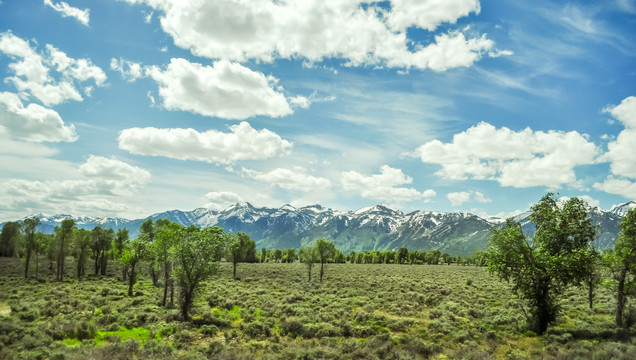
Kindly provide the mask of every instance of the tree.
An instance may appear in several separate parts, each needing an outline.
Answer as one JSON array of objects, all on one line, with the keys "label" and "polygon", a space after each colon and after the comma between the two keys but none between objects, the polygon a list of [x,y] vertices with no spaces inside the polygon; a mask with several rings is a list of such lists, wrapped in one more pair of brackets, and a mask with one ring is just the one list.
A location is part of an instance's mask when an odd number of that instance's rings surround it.
[{"label": "tree", "polygon": [[[114,259],[118,260],[121,259],[125,247],[129,240],[129,233],[128,229],[119,229],[113,242],[111,246],[111,251]],[[127,280],[127,274],[128,270],[126,266],[122,265],[120,261],[119,262],[122,267],[122,280],[125,281]]]},{"label": "tree", "polygon": [[[154,244],[155,240],[156,232],[157,234],[156,224],[153,224],[153,221],[150,217],[141,224],[139,229],[141,234],[145,234],[147,237],[150,244]],[[155,271],[154,265],[151,261],[150,266],[150,271],[153,283],[153,286],[157,286],[158,277]]]},{"label": "tree", "polygon": [[128,296],[133,296],[133,286],[137,279],[137,274],[136,267],[139,262],[146,259],[148,256],[150,242],[147,234],[140,234],[138,238],[134,239],[127,244],[126,245],[122,254],[121,262],[129,268],[128,279],[129,286],[128,289]]},{"label": "tree", "polygon": [[[172,271],[173,261],[171,257],[171,249],[178,240],[181,231],[183,227],[179,224],[174,222],[169,222],[168,224],[164,225],[156,237],[155,252],[155,262],[157,267],[163,271],[164,283],[164,291],[161,305],[164,306],[166,305],[168,289],[170,286],[172,295],[173,291],[173,281],[171,273]],[[171,305],[173,303],[171,295]]]},{"label": "tree", "polygon": [[630,325],[623,320],[625,307],[629,296],[636,296],[636,281],[633,276],[636,276],[636,209],[631,209],[620,223],[621,230],[613,252],[608,255],[606,260],[609,264],[613,274],[617,285],[616,290],[616,294],[617,301],[615,315],[615,322],[616,326],[622,327]]},{"label": "tree", "polygon": [[35,235],[35,245],[34,249],[36,270],[35,277],[37,281],[39,272],[39,255],[45,254],[47,249],[49,245],[53,240],[53,235],[48,234],[44,234],[38,231]]},{"label": "tree", "polygon": [[219,265],[217,259],[222,253],[223,249],[224,235],[222,231],[200,231],[195,227],[191,226],[181,231],[181,241],[176,242],[172,248],[172,256],[175,262],[173,276],[179,289],[179,296],[182,315],[185,321],[189,321],[189,311],[202,282],[217,272]]},{"label": "tree", "polygon": [[65,270],[65,258],[67,254],[69,245],[72,239],[73,230],[75,229],[75,221],[72,219],[67,219],[62,221],[61,226],[55,228],[55,231],[57,239],[57,269],[56,278],[62,282]]},{"label": "tree", "polygon": [[403,264],[407,262],[408,258],[408,250],[409,249],[402,247],[398,249],[397,258],[398,265],[399,264]]},{"label": "tree", "polygon": [[317,248],[316,246],[308,246],[301,248],[298,254],[299,259],[301,263],[303,263],[307,266],[308,276],[308,281],[311,282],[311,276],[312,268],[314,264],[320,261],[320,259]]},{"label": "tree", "polygon": [[233,278],[236,278],[236,270],[238,262],[242,260],[245,252],[245,248],[244,248],[239,240],[239,234],[227,234],[226,238],[227,244],[227,248],[228,252],[227,253],[228,259],[232,262],[233,266]]},{"label": "tree", "polygon": [[92,244],[92,235],[91,231],[84,229],[75,230],[73,248],[73,255],[75,258],[76,263],[77,275],[78,279],[85,274],[85,267],[86,261],[88,254],[89,249]]},{"label": "tree", "polygon": [[496,274],[502,279],[512,282],[514,292],[530,305],[530,315],[526,313],[531,327],[536,332],[543,335],[549,324],[555,320],[559,310],[557,298],[566,286],[580,284],[585,277],[586,258],[590,242],[594,239],[596,230],[587,215],[585,203],[577,198],[570,199],[561,207],[550,192],[531,208],[530,220],[536,225],[535,235],[529,239],[523,234],[520,223],[508,218],[504,227],[500,229],[493,228],[486,255],[488,270]]},{"label": "tree", "polygon": [[266,259],[267,252],[266,248],[262,248],[261,251],[261,253],[260,262],[263,263],[267,260]]},{"label": "tree", "polygon": [[106,275],[106,271],[108,259],[108,253],[115,238],[114,229],[104,229],[97,225],[92,231],[92,243],[91,247],[94,259],[94,265],[95,275]]},{"label": "tree", "polygon": [[316,242],[316,247],[318,254],[319,260],[321,264],[320,273],[320,281],[322,282],[323,277],[324,273],[324,264],[335,255],[336,249],[333,242],[324,240],[319,238]]},{"label": "tree", "polygon": [[28,273],[30,262],[31,256],[36,247],[35,236],[36,231],[36,227],[40,224],[40,220],[36,217],[32,217],[24,220],[22,226],[25,236],[25,279],[28,278]]},{"label": "tree", "polygon": [[15,252],[16,245],[17,239],[19,235],[20,229],[20,224],[16,222],[8,222],[3,225],[2,230],[2,234],[0,238],[0,256],[10,257],[14,256]]}]

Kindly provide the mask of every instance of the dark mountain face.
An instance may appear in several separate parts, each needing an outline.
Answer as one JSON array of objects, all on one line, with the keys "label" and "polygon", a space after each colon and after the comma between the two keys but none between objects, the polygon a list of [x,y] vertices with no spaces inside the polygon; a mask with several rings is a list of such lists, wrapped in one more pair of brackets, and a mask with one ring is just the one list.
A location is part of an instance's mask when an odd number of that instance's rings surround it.
[{"label": "dark mountain face", "polygon": [[[342,252],[373,250],[396,250],[402,246],[412,250],[430,250],[435,249],[454,255],[469,256],[477,249],[485,249],[490,235],[490,228],[502,224],[502,219],[484,219],[469,213],[446,213],[426,211],[416,211],[408,214],[380,205],[362,209],[354,212],[341,212],[315,205],[298,208],[287,205],[280,208],[259,208],[247,203],[238,203],[220,211],[201,208],[190,211],[173,210],[155,214],[148,217],[154,220],[165,219],[179,223],[185,226],[194,225],[202,227],[219,226],[232,233],[244,232],[257,242],[257,246],[271,249],[282,248],[300,248],[321,238],[333,241]],[[139,227],[145,219],[138,219],[75,217],[68,215],[45,216],[38,215],[41,221],[38,231],[49,233],[65,219],[74,218],[80,228],[91,229],[97,226],[114,229],[127,228],[133,238],[139,234]],[[630,202],[608,211],[589,207],[588,213],[594,224],[599,225],[599,232],[594,244],[598,249],[612,248],[620,230],[619,223],[629,209],[636,207],[636,203]],[[521,222],[526,235],[531,236],[534,232],[534,225],[528,219],[529,213],[519,215],[516,219]]]}]

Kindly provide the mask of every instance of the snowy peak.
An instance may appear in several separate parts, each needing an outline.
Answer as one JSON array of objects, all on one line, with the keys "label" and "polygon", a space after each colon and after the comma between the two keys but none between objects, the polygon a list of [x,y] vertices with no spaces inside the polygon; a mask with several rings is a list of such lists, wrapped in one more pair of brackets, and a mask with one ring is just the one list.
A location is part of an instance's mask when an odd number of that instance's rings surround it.
[{"label": "snowy peak", "polygon": [[615,206],[610,210],[610,212],[621,217],[625,217],[629,211],[636,208],[636,201],[631,201],[624,204]]}]

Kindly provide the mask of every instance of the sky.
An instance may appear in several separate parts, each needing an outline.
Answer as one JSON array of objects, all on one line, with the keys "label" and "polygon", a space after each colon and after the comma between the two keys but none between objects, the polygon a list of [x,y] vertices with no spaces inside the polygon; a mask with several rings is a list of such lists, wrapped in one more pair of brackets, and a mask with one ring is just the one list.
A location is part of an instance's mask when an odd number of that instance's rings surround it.
[{"label": "sky", "polygon": [[565,197],[581,197],[591,205],[607,209],[636,197],[636,0],[564,1],[397,0],[377,2],[353,0],[90,0],[0,0],[0,221],[16,220],[36,213],[139,218],[170,209],[190,210],[201,207],[219,210],[239,201],[267,207],[320,205],[345,212],[382,203],[406,213],[417,210],[466,211],[482,216],[509,216],[526,210],[549,191]]}]

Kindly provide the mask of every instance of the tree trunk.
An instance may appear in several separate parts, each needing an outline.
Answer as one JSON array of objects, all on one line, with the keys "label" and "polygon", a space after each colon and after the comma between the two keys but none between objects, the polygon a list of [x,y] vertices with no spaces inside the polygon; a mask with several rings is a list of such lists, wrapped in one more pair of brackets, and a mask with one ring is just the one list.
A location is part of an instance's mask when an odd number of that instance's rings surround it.
[{"label": "tree trunk", "polygon": [[615,322],[617,327],[623,327],[623,313],[626,300],[624,291],[627,272],[627,268],[624,266],[621,272],[620,276],[618,280],[617,298],[616,313]]},{"label": "tree trunk", "polygon": [[170,307],[173,307],[174,305],[174,282],[171,278],[170,283]]},{"label": "tree trunk", "polygon": [[31,250],[29,249],[28,248],[26,254],[25,271],[25,279],[29,278],[28,277],[28,273],[29,265],[31,254]]},{"label": "tree trunk", "polygon": [[320,277],[320,282],[322,282],[324,271],[324,263],[322,262],[321,261]]},{"label": "tree trunk", "polygon": [[132,264],[130,270],[129,281],[128,296],[132,297],[133,295],[133,289],[135,274],[135,264]]},{"label": "tree trunk", "polygon": [[165,265],[164,268],[164,291],[163,298],[161,306],[164,306],[165,308],[166,303],[168,287],[169,277],[169,269],[167,265]]},{"label": "tree trunk", "polygon": [[106,252],[104,251],[102,251],[101,262],[100,266],[101,268],[101,275],[106,275],[107,262],[108,260],[106,256]]},{"label": "tree trunk", "polygon": [[157,275],[154,268],[152,264],[150,266],[150,270],[153,283],[153,286],[157,287],[157,280],[158,282]]},{"label": "tree trunk", "polygon": [[100,252],[99,252],[96,254],[94,267],[95,269],[95,274],[96,276],[99,275],[99,266]]},{"label": "tree trunk", "polygon": [[588,293],[589,309],[591,310],[593,309],[594,291],[594,279],[592,275],[589,275],[588,280]]},{"label": "tree trunk", "polygon": [[184,321],[189,321],[189,309],[191,305],[193,292],[194,291],[189,288],[185,290],[183,296],[183,301],[181,305],[182,315],[184,319]]}]

